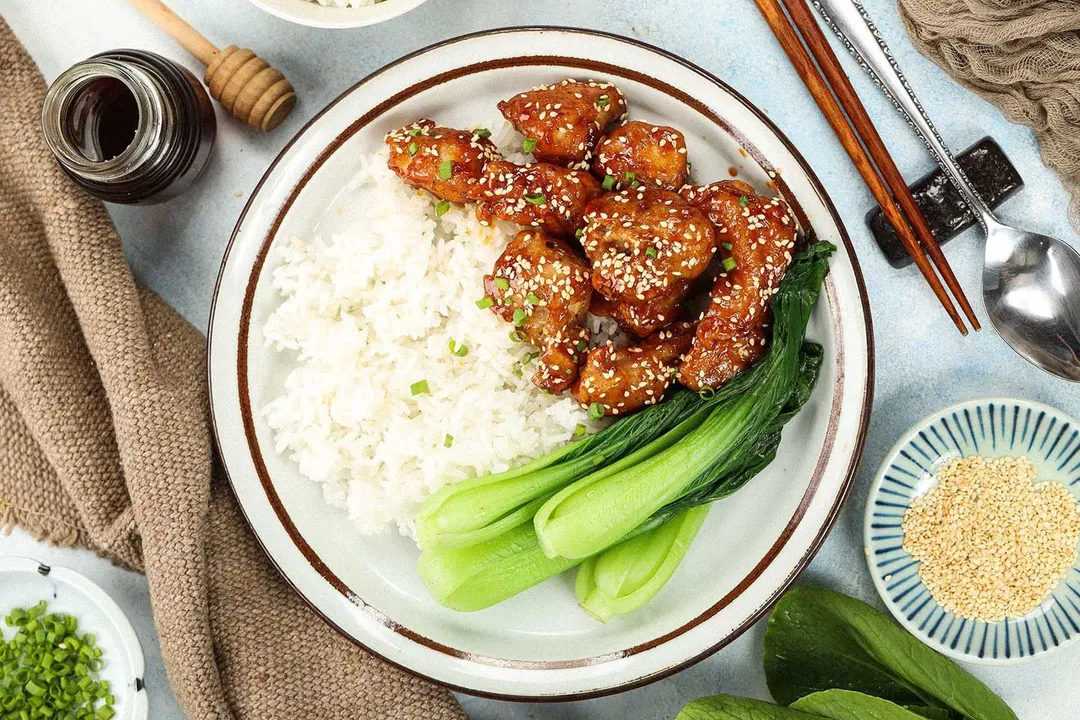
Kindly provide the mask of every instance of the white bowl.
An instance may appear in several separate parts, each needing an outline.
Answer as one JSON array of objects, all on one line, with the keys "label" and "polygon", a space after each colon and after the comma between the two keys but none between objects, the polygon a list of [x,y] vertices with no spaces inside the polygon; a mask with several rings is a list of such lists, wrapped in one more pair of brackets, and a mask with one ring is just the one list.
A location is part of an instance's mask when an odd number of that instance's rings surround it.
[{"label": "white bowl", "polygon": [[[760,111],[714,77],[666,52],[623,38],[591,32],[548,28],[493,31],[451,40],[393,63],[341,95],[291,140],[256,188],[228,246],[215,294],[209,334],[209,378],[215,435],[232,485],[254,532],[282,573],[318,613],[348,637],[398,665],[468,693],[516,699],[563,699],[605,694],[659,679],[721,648],[763,616],[813,556],[829,530],[850,487],[866,433],[873,380],[869,310],[854,252],[834,208],[800,155]],[[269,281],[279,255],[271,250],[293,236],[335,232],[343,221],[335,199],[359,168],[360,156],[381,149],[385,132],[425,116],[460,127],[495,126],[496,102],[524,89],[571,77],[617,82],[629,101],[631,117],[671,125],[685,132],[696,179],[703,182],[729,177],[729,167],[764,192],[771,180],[793,206],[804,228],[839,247],[807,334],[825,347],[824,366],[813,398],[787,428],[775,462],[737,494],[718,503],[674,578],[651,603],[636,614],[601,625],[577,608],[571,575],[552,579],[500,605],[477,613],[457,613],[436,604],[416,573],[417,547],[401,536],[362,537],[343,512],[325,507],[320,486],[301,477],[295,465],[277,454],[261,409],[279,393],[293,360],[265,346],[261,328],[279,300]]]},{"label": "white bowl", "polygon": [[302,25],[325,28],[350,28],[376,24],[403,14],[422,4],[425,0],[388,0],[364,7],[344,7],[324,6],[313,0],[249,0],[256,6],[280,18]]}]

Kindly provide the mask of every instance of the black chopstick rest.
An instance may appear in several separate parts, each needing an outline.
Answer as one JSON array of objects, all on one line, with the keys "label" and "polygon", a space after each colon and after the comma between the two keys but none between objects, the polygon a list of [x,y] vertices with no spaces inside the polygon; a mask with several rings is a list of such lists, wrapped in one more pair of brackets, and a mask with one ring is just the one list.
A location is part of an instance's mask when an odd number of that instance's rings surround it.
[{"label": "black chopstick rest", "polygon": [[[941,170],[937,169],[909,186],[917,205],[921,209],[930,228],[940,246],[976,223],[974,216],[963,201],[959,192]],[[983,199],[994,209],[1023,186],[1023,180],[997,143],[991,137],[985,137],[956,157],[957,161]],[[867,214],[867,222],[876,242],[892,266],[899,268],[912,264],[912,260],[895,231],[878,206]]]}]

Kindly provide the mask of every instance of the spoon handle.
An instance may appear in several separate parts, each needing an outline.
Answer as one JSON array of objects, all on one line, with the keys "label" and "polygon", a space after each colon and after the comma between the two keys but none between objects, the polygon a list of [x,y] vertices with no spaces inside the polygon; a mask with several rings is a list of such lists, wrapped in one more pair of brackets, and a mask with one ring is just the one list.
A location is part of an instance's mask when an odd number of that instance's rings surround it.
[{"label": "spoon handle", "polygon": [[937,162],[950,178],[985,230],[998,223],[992,212],[975,190],[928,117],[920,101],[906,80],[892,53],[880,36],[873,22],[859,0],[811,0],[829,27],[834,31],[854,57],[914,130],[919,134]]}]

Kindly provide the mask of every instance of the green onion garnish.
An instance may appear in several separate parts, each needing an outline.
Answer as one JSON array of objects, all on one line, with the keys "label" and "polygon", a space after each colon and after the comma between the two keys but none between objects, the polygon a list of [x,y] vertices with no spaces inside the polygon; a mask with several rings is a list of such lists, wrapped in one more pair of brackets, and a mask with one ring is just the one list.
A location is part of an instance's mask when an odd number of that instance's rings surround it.
[{"label": "green onion garnish", "polygon": [[424,379],[413,383],[410,387],[411,395],[414,396],[422,394],[429,394],[430,390],[428,380]]},{"label": "green onion garnish", "polygon": [[523,197],[526,201],[535,205],[542,205],[546,203],[546,197],[541,193],[534,193],[532,194],[527,194]]},{"label": "green onion garnish", "polygon": [[452,175],[453,167],[452,161],[447,160],[440,162],[439,167],[438,166],[439,177],[444,180],[450,179]]},{"label": "green onion garnish", "polygon": [[575,236],[577,239],[581,239],[583,237],[585,230],[584,228],[580,228],[575,231]]},{"label": "green onion garnish", "polygon": [[527,364],[538,358],[540,355],[540,351],[531,351],[526,353],[522,358],[521,363],[523,365]]},{"label": "green onion garnish", "polygon": [[575,344],[576,349],[580,352],[587,351],[588,345],[584,340],[578,340]]},{"label": "green onion garnish", "polygon": [[732,243],[728,242],[724,242],[720,244],[722,248],[729,251],[733,249],[733,247]]},{"label": "green onion garnish", "polygon": [[606,412],[604,405],[598,402],[593,402],[588,409],[588,414],[591,420],[597,420],[605,416]]},{"label": "green onion garnish", "polygon": [[491,131],[486,128],[480,127],[482,128],[476,128],[473,132],[473,134],[482,138],[489,138],[491,135]]},{"label": "green onion garnish", "polygon": [[530,153],[534,151],[537,145],[537,139],[529,137],[525,139],[522,144],[522,148],[524,152],[528,152]]},{"label": "green onion garnish", "polygon": [[715,394],[715,389],[710,387],[703,387],[699,392],[699,396],[703,399],[707,400],[712,398]]},{"label": "green onion garnish", "polygon": [[516,308],[513,313],[513,322],[516,327],[522,326],[526,321],[528,316],[525,310],[521,308]]},{"label": "green onion garnish", "polygon": [[658,252],[655,247],[650,246],[646,248],[645,253],[648,257],[654,258],[658,258]]},{"label": "green onion garnish", "polygon": [[607,106],[610,102],[607,94],[600,96],[597,102],[597,106],[602,108]]},{"label": "green onion garnish", "polygon": [[411,128],[408,132],[409,135],[414,137],[422,133],[422,128],[416,127],[413,128]]},{"label": "green onion garnish", "polygon": [[410,156],[415,156],[418,151],[418,146],[416,142],[411,142],[408,146],[408,152]]},{"label": "green onion garnish", "polygon": [[509,333],[509,337],[512,342],[516,343],[520,343],[524,341],[525,337],[523,333],[518,330],[516,330]]},{"label": "green onion garnish", "polygon": [[453,445],[454,438],[452,435],[446,433],[443,444],[445,448],[449,448]]},{"label": "green onion garnish", "polygon": [[575,427],[573,435],[575,437],[581,437],[585,435],[587,428],[584,424],[578,423]]},{"label": "green onion garnish", "polygon": [[526,295],[526,300],[533,305],[539,305],[541,301],[539,297],[531,292]]},{"label": "green onion garnish", "polygon": [[631,171],[626,171],[624,178],[626,183],[633,183],[635,180],[635,173]]},{"label": "green onion garnish", "polygon": [[501,277],[494,277],[494,283],[497,288],[504,291],[510,289],[510,283],[508,279]]},{"label": "green onion garnish", "polygon": [[722,264],[725,271],[731,271],[737,268],[737,262],[733,258],[729,257],[723,259]]},{"label": "green onion garnish", "polygon": [[464,357],[468,355],[469,350],[467,346],[463,344],[458,344],[455,340],[451,339],[449,342],[449,349],[452,354],[458,357]]},{"label": "green onion garnish", "polygon": [[438,217],[443,216],[450,209],[451,203],[447,200],[441,200],[436,206],[435,210]]},{"label": "green onion garnish", "polygon": [[492,307],[495,304],[493,299],[486,296],[476,302],[476,306],[481,309],[484,309]]},{"label": "green onion garnish", "polygon": [[741,207],[747,207],[749,203],[749,199],[747,195],[741,195],[738,202]]},{"label": "green onion garnish", "polygon": [[603,189],[611,191],[615,187],[616,181],[613,176],[608,175],[604,179],[602,184]]},{"label": "green onion garnish", "polygon": [[6,720],[27,720],[71,718],[81,720],[108,720],[115,715],[109,681],[95,679],[103,666],[103,651],[97,646],[94,634],[79,635],[76,617],[59,613],[46,614],[47,603],[43,600],[29,609],[13,608],[5,619],[6,625],[16,630],[10,642],[0,638],[0,716]]}]

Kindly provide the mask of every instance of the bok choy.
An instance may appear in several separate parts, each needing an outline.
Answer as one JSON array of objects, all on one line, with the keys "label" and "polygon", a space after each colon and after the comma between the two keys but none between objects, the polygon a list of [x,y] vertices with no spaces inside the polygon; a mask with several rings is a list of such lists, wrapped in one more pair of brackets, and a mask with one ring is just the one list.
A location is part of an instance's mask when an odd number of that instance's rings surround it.
[{"label": "bok choy", "polygon": [[712,404],[707,417],[692,431],[670,447],[629,468],[612,473],[597,472],[577,480],[553,495],[537,512],[533,521],[542,550],[550,557],[587,558],[619,542],[661,509],[707,487],[714,479],[727,476],[737,465],[740,452],[753,445],[777,420],[798,382],[803,336],[827,268],[827,258],[835,248],[827,243],[819,243],[795,258],[771,305],[774,317],[773,338],[769,351],[757,364],[721,389],[740,388],[737,394],[723,393],[724,400]]}]

